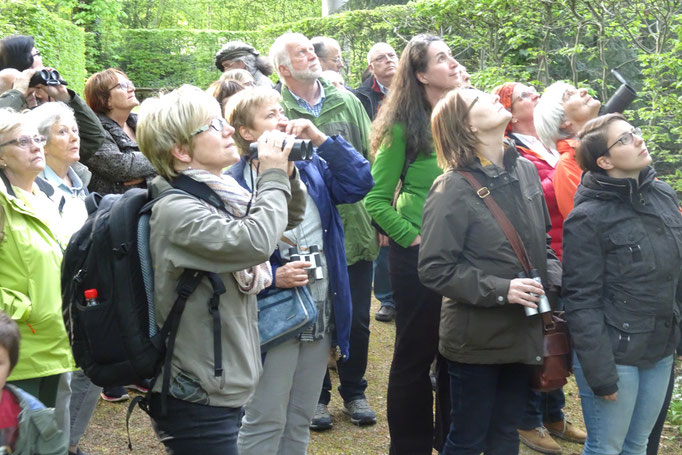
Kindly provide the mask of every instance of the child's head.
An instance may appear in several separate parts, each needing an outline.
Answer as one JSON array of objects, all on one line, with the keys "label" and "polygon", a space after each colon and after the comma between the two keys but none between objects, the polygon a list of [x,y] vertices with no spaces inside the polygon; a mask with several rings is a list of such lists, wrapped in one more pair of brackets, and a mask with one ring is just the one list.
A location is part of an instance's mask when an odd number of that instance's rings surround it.
[{"label": "child's head", "polygon": [[4,387],[7,378],[17,363],[19,354],[20,335],[17,324],[5,313],[0,310],[0,388]]}]

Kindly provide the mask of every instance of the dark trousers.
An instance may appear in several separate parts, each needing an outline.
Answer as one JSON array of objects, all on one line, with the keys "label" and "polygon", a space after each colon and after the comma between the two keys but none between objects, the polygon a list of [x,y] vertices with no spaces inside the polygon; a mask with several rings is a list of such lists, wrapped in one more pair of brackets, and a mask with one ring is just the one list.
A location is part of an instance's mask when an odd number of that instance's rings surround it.
[{"label": "dark trousers", "polygon": [[11,384],[34,396],[47,407],[55,407],[58,388],[60,378],[60,374],[59,374],[42,377],[26,379],[22,380],[8,381]]},{"label": "dark trousers", "polygon": [[562,410],[565,405],[565,396],[562,388],[547,393],[530,390],[523,419],[519,428],[523,430],[529,430],[543,426],[543,421],[550,422],[559,422],[564,420],[564,415]]},{"label": "dark trousers", "polygon": [[648,439],[646,455],[657,455],[659,447],[661,435],[666,418],[674,387],[675,369],[673,366],[664,402],[661,411]]},{"label": "dark trousers", "polygon": [[[339,392],[342,398],[346,402],[364,398],[367,383],[364,377],[367,365],[370,331],[369,327],[370,321],[370,313],[373,266],[372,261],[359,261],[347,267],[352,301],[352,321],[350,335],[349,359],[344,362],[337,362],[337,369],[340,381]],[[328,370],[327,370],[319,400],[320,403],[329,404],[332,386]]]},{"label": "dark trousers", "polygon": [[519,454],[519,438],[517,429],[522,419],[530,388],[531,367],[527,365],[519,364],[483,365],[448,362],[451,391],[451,426],[442,455],[478,455],[482,453],[489,455],[508,455]]},{"label": "dark trousers", "polygon": [[[436,356],[438,348],[438,331],[440,319],[441,296],[423,286],[419,280],[417,272],[419,246],[403,248],[390,240],[389,251],[389,264],[390,276],[396,309],[396,335],[393,359],[389,375],[387,398],[387,416],[391,438],[390,453],[395,455],[404,454],[431,454],[434,442],[433,391],[429,374],[430,366]],[[444,398],[437,392],[437,401],[448,401],[447,394]]]},{"label": "dark trousers", "polygon": [[177,455],[238,455],[237,440],[242,408],[217,407],[199,404],[167,397],[167,412],[165,416],[160,416],[160,394],[154,393],[151,398],[150,407],[150,415],[152,419],[152,425],[159,439],[163,443],[168,454]]}]

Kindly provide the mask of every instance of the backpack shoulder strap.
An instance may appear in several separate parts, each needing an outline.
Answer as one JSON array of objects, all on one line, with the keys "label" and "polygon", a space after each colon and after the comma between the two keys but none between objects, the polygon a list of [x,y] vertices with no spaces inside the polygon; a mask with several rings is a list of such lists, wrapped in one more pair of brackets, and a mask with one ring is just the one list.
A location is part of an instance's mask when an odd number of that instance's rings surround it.
[{"label": "backpack shoulder strap", "polygon": [[172,186],[200,199],[221,210],[226,211],[224,203],[220,197],[206,184],[195,180],[185,175],[181,174],[171,182],[170,182]]}]

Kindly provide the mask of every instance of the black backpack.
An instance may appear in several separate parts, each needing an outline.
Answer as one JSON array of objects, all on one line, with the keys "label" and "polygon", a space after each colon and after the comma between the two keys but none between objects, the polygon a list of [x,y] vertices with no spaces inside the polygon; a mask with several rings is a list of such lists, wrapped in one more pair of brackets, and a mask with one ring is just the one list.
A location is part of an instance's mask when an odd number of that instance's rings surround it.
[{"label": "black backpack", "polygon": [[[62,289],[63,317],[76,363],[95,384],[101,386],[117,386],[140,383],[144,379],[156,378],[163,363],[163,408],[170,381],[170,366],[176,333],[186,301],[205,276],[213,286],[213,294],[209,302],[209,310],[213,316],[214,364],[216,377],[222,375],[222,359],[220,335],[219,297],[226,291],[223,282],[216,273],[188,269],[183,272],[177,286],[178,296],[162,328],[157,327],[153,299],[153,271],[149,246],[149,220],[153,204],[169,194],[190,194],[218,208],[225,209],[223,202],[207,185],[182,175],[172,182],[173,188],[152,198],[149,189],[130,189],[123,194],[101,196],[95,193],[85,199],[89,215],[83,227],[73,235],[64,254],[61,279]],[[97,289],[97,302],[86,302],[85,293],[87,289]]]}]

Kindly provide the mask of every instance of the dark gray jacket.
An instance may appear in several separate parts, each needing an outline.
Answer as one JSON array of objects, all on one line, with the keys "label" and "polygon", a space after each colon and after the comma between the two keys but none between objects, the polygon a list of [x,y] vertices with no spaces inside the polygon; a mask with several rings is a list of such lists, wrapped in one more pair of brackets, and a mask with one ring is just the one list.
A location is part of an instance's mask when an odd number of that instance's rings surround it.
[{"label": "dark gray jacket", "polygon": [[563,293],[569,326],[575,349],[589,385],[597,396],[610,395],[618,390],[616,364],[649,367],[673,352],[679,340],[680,300],[682,296],[682,218],[675,193],[671,187],[656,179],[653,169],[648,168],[640,173],[639,183],[632,179],[614,179],[602,174],[585,172],[575,197],[575,207],[564,222],[563,253]]},{"label": "dark gray jacket", "polygon": [[[523,268],[501,228],[483,201],[459,172],[451,169],[435,180],[424,207],[418,270],[420,279],[425,286],[444,296],[441,312],[439,350],[448,360],[474,364],[498,364],[511,363],[542,364],[542,329],[540,316],[526,317],[522,306],[508,303],[507,296],[510,283]],[[527,160],[519,157],[514,147],[507,149],[504,169],[493,165],[482,167],[478,161],[467,169],[488,189],[514,226],[522,240],[533,264],[539,271],[546,289],[559,284],[561,279],[560,264],[549,244],[551,240],[547,234],[551,225],[536,167]]]},{"label": "dark gray jacket", "polygon": [[[131,139],[115,121],[103,114],[96,114],[105,130],[105,139],[101,146],[94,155],[84,162],[92,172],[92,179],[88,188],[92,192],[97,192],[101,194],[122,193],[131,188],[136,187],[145,188],[155,174],[154,168],[139,150],[137,143]],[[137,115],[131,113],[126,122],[132,129],[136,131]],[[142,184],[128,186],[123,183],[140,178],[146,179]]]}]

